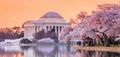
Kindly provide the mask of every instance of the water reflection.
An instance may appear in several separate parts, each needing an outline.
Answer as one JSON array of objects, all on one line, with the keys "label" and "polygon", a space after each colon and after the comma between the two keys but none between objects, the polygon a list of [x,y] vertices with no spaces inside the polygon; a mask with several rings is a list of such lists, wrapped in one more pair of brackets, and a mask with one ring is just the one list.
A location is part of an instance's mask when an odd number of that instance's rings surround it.
[{"label": "water reflection", "polygon": [[40,45],[28,46],[1,46],[0,49],[0,57],[120,57],[120,53],[105,52],[95,51],[84,51],[82,50],[76,51],[73,49],[72,49],[71,45],[60,45],[46,44],[38,44]]},{"label": "water reflection", "polygon": [[75,56],[75,50],[72,49],[71,45],[60,45],[46,44],[38,44],[40,45],[28,46],[1,46],[0,49],[0,57],[70,57]]}]

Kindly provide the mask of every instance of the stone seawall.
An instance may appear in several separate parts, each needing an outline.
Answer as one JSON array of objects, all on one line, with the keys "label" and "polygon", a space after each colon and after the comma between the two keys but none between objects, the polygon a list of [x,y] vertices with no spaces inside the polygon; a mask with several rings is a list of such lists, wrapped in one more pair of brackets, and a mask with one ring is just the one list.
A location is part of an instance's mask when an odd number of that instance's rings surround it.
[{"label": "stone seawall", "polygon": [[96,51],[101,51],[114,52],[119,52],[120,54],[120,47],[83,47],[75,45],[72,47],[77,50],[83,50]]}]

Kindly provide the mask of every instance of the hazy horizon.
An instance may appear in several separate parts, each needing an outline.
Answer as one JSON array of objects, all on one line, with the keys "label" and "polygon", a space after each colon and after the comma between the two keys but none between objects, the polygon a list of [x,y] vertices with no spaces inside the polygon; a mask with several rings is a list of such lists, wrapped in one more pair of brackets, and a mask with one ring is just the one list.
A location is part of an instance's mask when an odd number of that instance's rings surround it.
[{"label": "hazy horizon", "polygon": [[95,10],[97,5],[99,4],[112,3],[119,3],[120,1],[118,0],[83,0],[85,1],[79,0],[49,0],[51,1],[45,0],[1,0],[0,3],[0,28],[2,27],[6,27],[21,26],[25,21],[30,20],[38,20],[41,16],[47,12],[53,11],[59,13],[63,18],[64,16],[64,19],[68,21],[71,18],[75,18],[77,14],[81,11],[87,11],[89,13],[93,10]]}]

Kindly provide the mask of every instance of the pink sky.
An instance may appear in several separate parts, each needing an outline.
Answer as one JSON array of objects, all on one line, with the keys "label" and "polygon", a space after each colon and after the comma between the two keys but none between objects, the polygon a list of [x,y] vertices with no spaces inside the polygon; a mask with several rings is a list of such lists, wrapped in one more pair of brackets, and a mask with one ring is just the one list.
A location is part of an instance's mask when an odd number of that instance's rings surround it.
[{"label": "pink sky", "polygon": [[67,21],[71,18],[75,18],[77,14],[81,11],[86,11],[90,13],[91,11],[96,9],[97,4],[112,3],[119,3],[120,1],[118,0],[0,0],[0,28],[2,27],[6,27],[21,26],[25,21],[30,20],[38,20],[41,16],[47,12],[48,12],[52,11],[57,12],[63,16],[66,21],[67,19]]}]

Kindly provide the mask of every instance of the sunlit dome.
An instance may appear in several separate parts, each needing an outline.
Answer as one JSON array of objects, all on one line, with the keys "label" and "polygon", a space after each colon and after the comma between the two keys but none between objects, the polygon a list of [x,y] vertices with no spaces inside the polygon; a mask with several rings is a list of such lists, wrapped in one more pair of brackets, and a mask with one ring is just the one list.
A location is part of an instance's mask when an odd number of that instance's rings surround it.
[{"label": "sunlit dome", "polygon": [[55,12],[48,12],[44,14],[41,18],[62,18],[63,20],[63,17],[59,14]]}]

